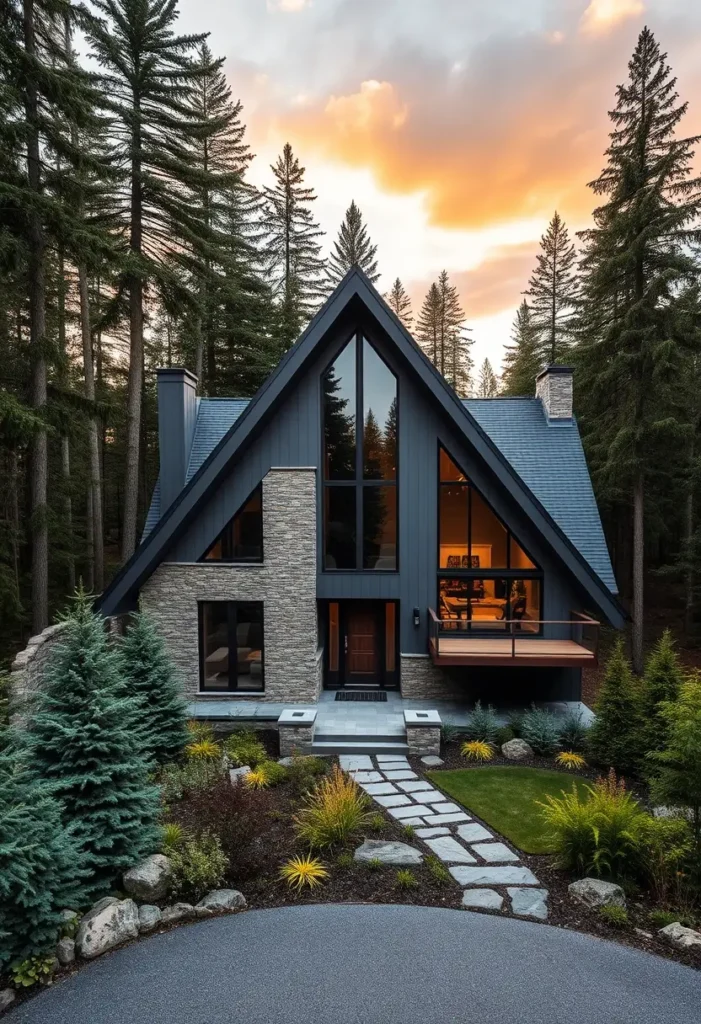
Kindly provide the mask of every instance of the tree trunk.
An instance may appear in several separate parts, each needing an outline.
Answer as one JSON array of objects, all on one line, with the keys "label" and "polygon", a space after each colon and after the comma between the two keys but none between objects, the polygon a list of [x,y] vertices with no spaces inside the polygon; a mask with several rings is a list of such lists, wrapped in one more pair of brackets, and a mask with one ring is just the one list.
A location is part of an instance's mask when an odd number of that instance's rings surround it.
[{"label": "tree trunk", "polygon": [[[138,503],[141,415],[143,381],[143,280],[140,266],[137,273],[132,273],[129,282],[130,336],[130,358],[127,393],[127,428],[124,506],[122,540],[122,562],[127,561],[135,551]],[[139,98],[135,95],[133,117],[131,186],[130,235],[130,248],[133,259],[140,260],[142,249],[141,135],[140,110]]]},{"label": "tree trunk", "polygon": [[641,675],[644,667],[643,640],[643,617],[644,607],[643,582],[644,560],[644,480],[641,472],[637,477],[634,485],[633,502],[633,618],[632,643],[632,654],[633,668],[636,674]]},{"label": "tree trunk", "polygon": [[[45,235],[40,213],[34,206],[28,213],[27,234],[28,252],[27,271],[29,311],[31,364],[31,392],[32,406],[42,416],[47,403],[47,367],[45,353],[46,318],[45,275]],[[31,450],[31,472],[30,495],[32,550],[32,629],[34,634],[41,632],[48,624],[48,543],[47,498],[48,460],[46,429],[40,429],[35,433]],[[25,91],[25,113],[27,124],[27,173],[30,190],[38,196],[41,191],[41,170],[38,119],[38,92],[35,79],[29,74]],[[25,49],[29,60],[37,60],[33,0],[24,0],[23,23]]]},{"label": "tree trunk", "polygon": [[[90,589],[100,593],[104,586],[103,505],[99,441],[99,424],[97,415],[91,415],[88,426],[89,432],[88,438],[90,479],[88,508],[90,515],[88,534],[89,540],[88,558],[92,569]],[[81,262],[78,269],[82,344],[83,356],[85,397],[91,402],[95,402],[96,394],[92,344],[87,269]]]},{"label": "tree trunk", "polygon": [[73,547],[73,530],[71,484],[70,439],[64,434],[61,438],[61,458],[64,493],[64,514],[68,539],[66,551],[67,556],[68,588],[71,594],[75,591],[76,582],[75,565],[75,559]]},{"label": "tree trunk", "polygon": [[685,549],[687,553],[687,570],[685,576],[685,602],[684,627],[686,635],[692,635],[694,628],[694,587],[695,581],[693,563],[691,552],[692,541],[694,530],[694,508],[693,487],[690,482],[690,489],[686,499],[685,518]]}]

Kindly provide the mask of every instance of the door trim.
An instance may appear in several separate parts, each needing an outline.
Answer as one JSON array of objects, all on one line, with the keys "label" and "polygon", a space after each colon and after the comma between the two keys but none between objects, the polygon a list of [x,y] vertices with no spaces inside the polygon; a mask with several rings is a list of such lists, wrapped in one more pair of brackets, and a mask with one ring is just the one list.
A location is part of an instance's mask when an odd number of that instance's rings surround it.
[{"label": "door trim", "polygon": [[[324,680],[323,684],[325,689],[399,689],[399,601],[394,599],[339,599],[338,601],[326,600],[320,603],[320,616],[323,626],[324,650]],[[346,681],[346,660],[347,616],[349,605],[358,607],[363,606],[373,610],[377,617],[377,632],[379,667],[377,680],[372,682]],[[393,620],[394,646],[393,657],[388,658],[387,641],[388,641],[387,610],[388,604],[394,607]],[[337,647],[333,644],[338,667],[331,670],[330,657],[332,645],[330,633],[332,617],[338,620]],[[331,614],[331,606],[338,609]],[[395,666],[388,670],[388,664]]]}]

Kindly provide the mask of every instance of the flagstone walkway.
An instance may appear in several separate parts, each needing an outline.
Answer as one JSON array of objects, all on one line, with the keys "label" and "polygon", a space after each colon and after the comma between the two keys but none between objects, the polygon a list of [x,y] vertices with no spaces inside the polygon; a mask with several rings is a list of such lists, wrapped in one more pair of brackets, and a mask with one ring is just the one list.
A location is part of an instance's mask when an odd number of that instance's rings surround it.
[{"label": "flagstone walkway", "polygon": [[374,801],[402,824],[414,826],[416,835],[436,857],[445,863],[456,882],[464,888],[462,904],[467,909],[503,910],[517,916],[546,920],[548,891],[541,887],[535,875],[521,861],[520,855],[445,795],[413,771],[407,759],[391,755],[339,755],[339,763]]}]

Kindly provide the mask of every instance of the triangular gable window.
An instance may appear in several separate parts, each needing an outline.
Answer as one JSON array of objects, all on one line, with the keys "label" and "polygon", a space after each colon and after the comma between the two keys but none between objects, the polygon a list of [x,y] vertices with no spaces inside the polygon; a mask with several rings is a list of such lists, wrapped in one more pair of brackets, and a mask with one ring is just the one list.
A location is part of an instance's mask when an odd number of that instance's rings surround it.
[{"label": "triangular gable window", "polygon": [[247,563],[263,562],[262,488],[259,484],[202,557],[201,561]]}]

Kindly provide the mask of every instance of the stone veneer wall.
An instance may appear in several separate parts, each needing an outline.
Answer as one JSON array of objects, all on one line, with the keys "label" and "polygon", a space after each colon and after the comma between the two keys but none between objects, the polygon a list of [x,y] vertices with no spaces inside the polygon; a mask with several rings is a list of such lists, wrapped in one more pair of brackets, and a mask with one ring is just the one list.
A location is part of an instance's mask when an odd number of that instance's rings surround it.
[{"label": "stone veneer wall", "polygon": [[60,639],[65,627],[62,622],[48,627],[39,634],[30,638],[26,647],[20,652],[16,656],[11,667],[10,686],[12,702],[19,708],[24,700],[40,688],[47,663],[55,646]]},{"label": "stone veneer wall", "polygon": [[400,654],[401,682],[401,695],[406,698],[465,699],[466,689],[450,678],[449,674],[439,667],[435,666],[428,655]]},{"label": "stone veneer wall", "polygon": [[573,414],[573,378],[571,372],[563,373],[551,373],[546,370],[536,379],[536,397],[541,399],[547,415],[548,419],[571,419]]},{"label": "stone veneer wall", "polygon": [[[290,703],[315,702],[319,696],[320,676],[317,659],[318,638],[316,595],[316,470],[312,468],[272,468],[263,480],[263,505],[264,563],[240,565],[162,562],[141,589],[141,605],[152,617],[166,640],[169,652],[182,675],[185,692],[190,696],[206,699],[199,691],[199,651],[198,602],[221,600],[262,601],[264,606],[264,693],[251,695],[251,699]],[[212,694],[219,699],[228,695]]]}]

